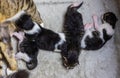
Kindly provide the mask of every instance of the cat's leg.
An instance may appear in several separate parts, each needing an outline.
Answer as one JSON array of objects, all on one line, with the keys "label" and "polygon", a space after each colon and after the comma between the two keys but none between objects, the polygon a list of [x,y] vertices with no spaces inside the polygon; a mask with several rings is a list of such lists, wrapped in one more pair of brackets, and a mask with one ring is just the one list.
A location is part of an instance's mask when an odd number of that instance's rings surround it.
[{"label": "cat's leg", "polygon": [[93,24],[94,23],[87,23],[89,24],[85,24],[84,27],[85,30],[88,30],[94,27]]},{"label": "cat's leg", "polygon": [[98,19],[97,15],[94,15],[92,16],[94,27],[97,31],[99,27],[98,21]]},{"label": "cat's leg", "polygon": [[14,32],[12,35],[12,36],[17,38],[19,40],[19,44],[23,41],[24,37],[24,32]]}]

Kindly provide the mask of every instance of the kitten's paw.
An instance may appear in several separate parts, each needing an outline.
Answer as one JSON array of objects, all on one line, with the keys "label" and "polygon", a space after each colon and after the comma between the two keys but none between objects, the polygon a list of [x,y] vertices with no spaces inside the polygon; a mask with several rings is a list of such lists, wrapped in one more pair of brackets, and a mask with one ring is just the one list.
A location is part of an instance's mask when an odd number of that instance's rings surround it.
[{"label": "kitten's paw", "polygon": [[36,67],[38,63],[38,62],[37,58],[33,58],[29,63],[26,63],[27,68],[30,70],[31,70],[35,68],[36,68]]}]

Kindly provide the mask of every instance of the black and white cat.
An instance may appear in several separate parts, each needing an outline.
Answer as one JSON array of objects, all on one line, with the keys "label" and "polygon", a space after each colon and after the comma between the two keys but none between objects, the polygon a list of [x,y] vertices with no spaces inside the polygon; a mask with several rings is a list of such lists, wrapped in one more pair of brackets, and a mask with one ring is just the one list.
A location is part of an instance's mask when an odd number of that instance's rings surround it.
[{"label": "black and white cat", "polygon": [[85,26],[85,33],[82,39],[81,44],[81,48],[82,48],[86,50],[97,50],[101,48],[101,46],[102,48],[104,44],[110,39],[111,39],[114,33],[116,23],[118,19],[117,18],[115,14],[111,12],[109,12],[105,13],[102,17],[102,20],[103,24],[102,25],[98,25],[98,20],[96,19],[98,19],[96,15],[93,16],[93,23],[87,24]]},{"label": "black and white cat", "polygon": [[[30,70],[36,67],[37,65],[37,54],[39,49],[41,49],[51,51],[59,51],[60,48],[62,44],[66,41],[65,39],[65,35],[62,33],[57,33],[53,31],[42,27],[42,24],[40,25],[33,21],[32,20],[30,16],[24,11],[21,11],[14,16],[6,20],[4,23],[5,25],[5,23],[14,22],[16,26],[23,30],[24,32],[25,39],[24,37],[23,42],[21,39],[20,47],[20,51],[16,54],[16,58],[20,59],[24,59],[22,60],[26,61],[26,66],[27,64],[28,69],[30,69]],[[19,38],[19,34],[18,37],[16,36],[18,35],[13,34],[13,35],[17,37],[18,38]]]}]

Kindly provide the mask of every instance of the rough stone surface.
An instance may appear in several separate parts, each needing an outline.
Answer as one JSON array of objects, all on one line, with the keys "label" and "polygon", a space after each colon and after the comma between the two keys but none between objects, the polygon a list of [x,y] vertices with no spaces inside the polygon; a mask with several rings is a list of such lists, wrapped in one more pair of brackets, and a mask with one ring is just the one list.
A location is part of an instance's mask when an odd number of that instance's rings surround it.
[{"label": "rough stone surface", "polygon": [[[118,53],[119,51],[120,53],[120,41],[119,37],[120,29],[119,24],[120,26],[120,20],[117,24],[116,32],[114,37],[109,41],[105,44],[106,45],[99,50],[95,51],[85,51],[83,50],[80,55],[79,58],[80,65],[77,66],[73,69],[69,70],[65,69],[62,65],[61,56],[59,53],[56,53],[48,51],[41,50],[39,51],[38,60],[39,64],[38,65],[34,70],[30,71],[31,75],[30,78],[119,78],[120,76],[118,76],[118,60],[117,55],[119,58]],[[34,0],[36,4],[38,9],[40,12],[44,22],[46,28],[53,30],[57,32],[61,32],[63,24],[63,18],[66,10],[69,5],[73,2],[82,2],[82,0]],[[83,6],[79,9],[79,12],[81,12],[83,16],[84,21],[84,25],[86,23],[92,22],[92,20],[91,18],[93,14],[95,14],[99,16],[99,18],[100,18],[102,14],[108,11],[112,11],[112,12],[116,13],[117,17],[120,17],[119,15],[117,3],[115,0],[83,0],[84,2]],[[26,68],[24,64],[21,65],[22,61],[19,62],[20,66],[18,67],[22,68]],[[117,49],[116,47],[117,45]],[[100,22],[100,19],[99,20]]]}]

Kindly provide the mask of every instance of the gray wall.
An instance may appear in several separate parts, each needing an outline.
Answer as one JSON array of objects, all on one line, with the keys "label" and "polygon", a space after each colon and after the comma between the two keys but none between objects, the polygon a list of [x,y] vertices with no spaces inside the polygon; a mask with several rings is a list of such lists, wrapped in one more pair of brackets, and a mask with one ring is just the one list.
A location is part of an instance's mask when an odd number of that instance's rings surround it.
[{"label": "gray wall", "polygon": [[[118,61],[118,70],[117,68],[118,73],[117,71],[118,75],[117,73],[117,78],[120,78],[120,17],[119,17],[119,21],[118,21],[115,35],[115,40],[116,48],[118,52],[117,53],[118,57],[117,55]],[[119,11],[119,15],[120,15],[120,0],[116,0]]]}]

